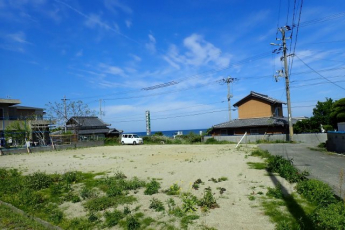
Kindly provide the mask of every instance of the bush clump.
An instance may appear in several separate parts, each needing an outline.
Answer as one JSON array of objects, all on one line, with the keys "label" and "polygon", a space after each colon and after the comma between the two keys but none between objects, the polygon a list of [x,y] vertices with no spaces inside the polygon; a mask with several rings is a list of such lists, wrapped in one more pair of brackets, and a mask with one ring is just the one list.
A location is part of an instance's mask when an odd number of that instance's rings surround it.
[{"label": "bush clump", "polygon": [[290,183],[294,183],[305,180],[308,174],[305,172],[302,173],[293,166],[293,160],[291,159],[288,160],[283,158],[282,156],[270,156],[269,155],[267,163],[268,162],[267,170],[270,172],[277,173],[282,177],[289,181]]},{"label": "bush clump", "polygon": [[345,204],[342,202],[338,202],[329,205],[326,207],[321,207],[316,209],[311,216],[311,218],[313,222],[316,229],[332,229],[336,230],[345,229]]},{"label": "bush clump", "polygon": [[152,181],[147,184],[146,185],[146,190],[144,192],[145,195],[150,195],[158,193],[158,191],[160,187],[160,183],[153,179]]},{"label": "bush clump", "polygon": [[331,188],[326,184],[323,182],[314,179],[310,179],[310,180],[303,181],[297,184],[296,188],[298,193],[302,195],[304,197],[309,201],[315,204],[326,205],[330,204],[335,202],[336,200],[333,193]]}]

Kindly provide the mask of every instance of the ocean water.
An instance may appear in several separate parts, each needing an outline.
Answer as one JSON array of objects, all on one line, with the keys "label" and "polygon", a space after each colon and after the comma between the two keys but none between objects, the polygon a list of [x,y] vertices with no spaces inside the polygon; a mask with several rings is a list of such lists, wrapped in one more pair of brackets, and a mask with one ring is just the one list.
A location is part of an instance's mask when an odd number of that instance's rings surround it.
[{"label": "ocean water", "polygon": [[[152,135],[156,132],[162,132],[164,136],[171,137],[173,137],[179,131],[181,132],[182,131],[182,134],[185,135],[189,134],[191,132],[199,135],[201,130],[203,134],[205,134],[207,129],[190,129],[190,130],[176,130],[160,131],[151,131],[151,135]],[[133,132],[131,133],[136,134],[141,137],[146,136],[146,132]]]}]

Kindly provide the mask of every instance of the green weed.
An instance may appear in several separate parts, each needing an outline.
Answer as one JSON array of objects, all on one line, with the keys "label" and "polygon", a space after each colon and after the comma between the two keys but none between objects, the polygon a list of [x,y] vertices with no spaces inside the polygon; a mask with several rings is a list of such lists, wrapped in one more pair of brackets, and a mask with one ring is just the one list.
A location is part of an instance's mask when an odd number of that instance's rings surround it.
[{"label": "green weed", "polygon": [[156,212],[160,212],[165,210],[163,202],[157,199],[157,198],[153,198],[150,200],[150,204],[149,208],[155,210]]},{"label": "green weed", "polygon": [[251,169],[256,169],[260,170],[262,169],[266,169],[267,164],[266,163],[258,162],[247,162],[247,163]]},{"label": "green weed", "polygon": [[145,195],[152,195],[158,193],[158,191],[160,187],[160,183],[153,179],[154,180],[150,180],[152,181],[146,184],[146,190],[144,192]]}]

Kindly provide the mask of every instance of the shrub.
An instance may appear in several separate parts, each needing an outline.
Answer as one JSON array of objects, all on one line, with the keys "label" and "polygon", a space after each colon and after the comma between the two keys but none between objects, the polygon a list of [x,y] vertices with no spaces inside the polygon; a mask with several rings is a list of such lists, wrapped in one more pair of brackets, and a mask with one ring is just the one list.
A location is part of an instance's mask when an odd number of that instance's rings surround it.
[{"label": "shrub", "polygon": [[269,158],[267,157],[271,156],[269,152],[266,150],[257,149],[253,151],[252,150],[251,156],[257,156],[263,158]]},{"label": "shrub", "polygon": [[107,146],[120,145],[120,139],[122,138],[118,137],[111,137],[109,138],[105,138],[104,143],[105,146]]},{"label": "shrub", "polygon": [[114,212],[107,212],[104,214],[105,218],[105,223],[106,227],[110,227],[109,228],[114,226],[118,224],[121,219],[124,218],[124,214],[121,212],[117,210],[112,211]]},{"label": "shrub", "polygon": [[163,204],[164,203],[159,200],[155,198],[152,198],[150,202],[151,202],[149,208],[152,209],[153,209],[157,212],[164,211],[165,209]]},{"label": "shrub", "polygon": [[36,172],[26,177],[25,182],[26,186],[31,189],[35,190],[39,190],[47,188],[51,185],[52,181],[52,180],[49,175],[46,174],[41,172]]},{"label": "shrub", "polygon": [[333,193],[332,189],[326,184],[323,182],[313,179],[309,180],[303,181],[297,184],[296,188],[298,193],[302,195],[304,197],[309,201],[315,204],[327,205],[328,204],[334,203],[336,200]]},{"label": "shrub", "polygon": [[147,184],[146,185],[146,190],[144,192],[145,195],[151,195],[157,193],[158,193],[158,189],[160,188],[160,183],[153,179],[152,181]]},{"label": "shrub", "polygon": [[323,207],[317,208],[311,216],[311,218],[315,226],[317,226],[317,229],[335,229],[333,230],[340,229],[345,229],[345,207],[344,203],[340,202],[336,203],[334,203],[327,206],[328,207]]},{"label": "shrub", "polygon": [[205,210],[211,209],[219,207],[219,206],[216,201],[212,193],[212,191],[210,187],[206,188],[204,194],[202,198],[198,203],[199,207],[200,206]]},{"label": "shrub", "polygon": [[288,160],[283,158],[282,156],[270,156],[268,157],[268,161],[267,170],[270,172],[279,173],[281,177],[285,178],[287,180],[291,183],[293,183],[305,180],[306,178],[307,173],[306,172],[300,173],[293,165],[293,160],[291,159]]},{"label": "shrub", "polygon": [[198,204],[198,200],[196,196],[195,196],[190,193],[187,193],[183,195],[182,200],[183,202],[182,209],[184,213],[191,212],[193,212],[197,210],[195,206]]},{"label": "shrub", "polygon": [[80,193],[80,196],[84,199],[95,197],[95,193],[90,189],[86,187],[83,187]]},{"label": "shrub", "polygon": [[65,172],[67,173],[63,174],[62,179],[63,180],[68,184],[76,183],[82,179],[82,174],[81,172],[73,171],[71,172]]},{"label": "shrub", "polygon": [[179,185],[176,183],[174,183],[169,189],[165,191],[168,195],[177,195],[179,194],[181,189]]},{"label": "shrub", "polygon": [[276,185],[275,188],[270,188],[269,186],[267,193],[265,194],[269,197],[278,199],[282,199],[284,195],[283,196],[282,187],[280,183]]},{"label": "shrub", "polygon": [[120,185],[116,184],[111,184],[106,192],[107,196],[110,197],[120,196],[124,193],[122,193],[122,189]]},{"label": "shrub", "polygon": [[128,230],[133,230],[140,229],[140,223],[138,219],[139,218],[137,218],[134,216],[130,215],[130,216],[126,218],[126,226]]}]

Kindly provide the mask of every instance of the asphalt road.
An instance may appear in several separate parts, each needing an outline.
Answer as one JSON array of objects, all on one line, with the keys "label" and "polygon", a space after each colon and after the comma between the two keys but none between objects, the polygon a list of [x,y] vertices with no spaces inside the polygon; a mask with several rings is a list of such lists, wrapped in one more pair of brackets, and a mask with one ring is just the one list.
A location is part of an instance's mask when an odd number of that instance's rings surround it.
[{"label": "asphalt road", "polygon": [[[308,149],[311,147],[315,148],[315,146],[308,145],[304,144],[262,144],[258,146],[264,150],[268,150],[271,154],[275,155],[279,155],[289,159],[293,159],[294,166],[301,170],[307,170],[310,174],[310,178],[318,179],[330,185],[338,196],[345,197],[345,175],[341,184],[340,180],[340,173],[343,168],[344,174],[345,172],[345,155],[329,154],[325,152],[316,151]],[[342,194],[340,194],[340,183],[342,186]]]}]

